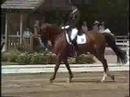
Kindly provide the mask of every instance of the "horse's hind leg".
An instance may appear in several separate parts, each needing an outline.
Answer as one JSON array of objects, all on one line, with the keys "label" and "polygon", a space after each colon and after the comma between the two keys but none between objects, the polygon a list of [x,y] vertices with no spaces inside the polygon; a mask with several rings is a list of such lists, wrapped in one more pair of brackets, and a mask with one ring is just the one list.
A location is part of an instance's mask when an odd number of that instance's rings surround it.
[{"label": "horse's hind leg", "polygon": [[51,84],[52,83],[56,76],[56,74],[59,68],[61,61],[60,57],[57,57],[57,61],[54,69],[54,73],[52,77],[50,79]]},{"label": "horse's hind leg", "polygon": [[111,75],[109,71],[107,62],[105,58],[103,59],[101,60],[103,61],[101,61],[103,65],[104,69],[104,73],[102,78],[101,81],[102,83],[104,81],[107,76],[111,77],[112,80],[114,80],[114,75]]},{"label": "horse's hind leg", "polygon": [[68,62],[66,58],[65,60],[62,61],[64,62],[67,69],[69,73],[69,81],[70,83],[73,77],[73,75]]},{"label": "horse's hind leg", "polygon": [[106,78],[107,76],[111,77],[112,80],[114,80],[114,75],[111,75],[109,71],[107,61],[104,57],[104,55],[103,55],[99,54],[101,55],[95,56],[102,62],[104,70],[103,76],[101,80],[102,83]]}]

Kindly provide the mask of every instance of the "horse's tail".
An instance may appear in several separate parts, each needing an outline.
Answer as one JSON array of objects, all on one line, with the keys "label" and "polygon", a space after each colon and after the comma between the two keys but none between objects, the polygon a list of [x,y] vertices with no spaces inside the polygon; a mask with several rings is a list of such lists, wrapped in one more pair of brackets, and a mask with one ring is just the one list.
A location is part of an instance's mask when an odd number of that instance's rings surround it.
[{"label": "horse's tail", "polygon": [[116,44],[115,37],[112,35],[108,33],[103,33],[103,34],[105,37],[106,41],[108,45],[109,46],[113,49],[119,60],[116,61],[120,62],[121,60],[122,63],[126,63],[127,61],[127,59],[126,52],[120,49]]}]

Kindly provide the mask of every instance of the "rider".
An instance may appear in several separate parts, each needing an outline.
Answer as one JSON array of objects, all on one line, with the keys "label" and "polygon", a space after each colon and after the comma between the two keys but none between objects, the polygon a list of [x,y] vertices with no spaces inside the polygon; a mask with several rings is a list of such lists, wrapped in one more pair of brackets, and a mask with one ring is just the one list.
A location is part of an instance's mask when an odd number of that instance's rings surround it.
[{"label": "rider", "polygon": [[[65,24],[65,25],[69,25],[68,31],[67,32],[69,36],[69,38],[72,44],[73,45],[76,52],[76,56],[78,56],[78,46],[76,41],[78,32],[80,28],[79,24],[78,24],[80,16],[80,14],[78,8],[76,6],[72,6],[72,10],[69,15],[66,23]],[[72,38],[71,33],[73,33],[73,37]]]},{"label": "rider", "polygon": [[95,32],[99,32],[99,21],[95,20],[93,24],[93,31]]},{"label": "rider", "polygon": [[99,24],[99,32],[102,32],[100,33],[104,32],[105,28],[104,22],[101,22],[100,26]]},{"label": "rider", "polygon": [[81,28],[82,28],[83,33],[89,32],[88,31],[87,23],[88,22],[84,21]]}]

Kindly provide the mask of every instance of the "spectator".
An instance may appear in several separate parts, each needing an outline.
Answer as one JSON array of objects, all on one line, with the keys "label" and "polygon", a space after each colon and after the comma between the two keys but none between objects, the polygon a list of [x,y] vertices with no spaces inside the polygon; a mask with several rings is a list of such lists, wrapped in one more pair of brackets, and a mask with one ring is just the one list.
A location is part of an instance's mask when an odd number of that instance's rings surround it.
[{"label": "spectator", "polygon": [[40,24],[39,20],[36,20],[34,26],[34,35],[37,35],[37,33],[40,29]]},{"label": "spectator", "polygon": [[95,20],[94,24],[93,22],[93,26],[92,30],[95,32],[99,32],[99,21]]},{"label": "spectator", "polygon": [[30,29],[28,27],[25,32],[24,30],[23,37],[26,38],[30,38],[32,36],[32,32],[28,30]]},{"label": "spectator", "polygon": [[105,27],[104,22],[100,22],[102,23],[99,25],[99,32],[103,33],[105,29]]},{"label": "spectator", "polygon": [[28,50],[30,48],[31,40],[32,33],[29,29],[28,27],[24,32],[23,34],[23,38],[24,48]]},{"label": "spectator", "polygon": [[84,21],[82,27],[83,34],[84,32],[85,34],[88,30],[87,23],[88,22]]},{"label": "spectator", "polygon": [[19,30],[18,32],[17,30],[17,36],[21,35],[20,34]]}]

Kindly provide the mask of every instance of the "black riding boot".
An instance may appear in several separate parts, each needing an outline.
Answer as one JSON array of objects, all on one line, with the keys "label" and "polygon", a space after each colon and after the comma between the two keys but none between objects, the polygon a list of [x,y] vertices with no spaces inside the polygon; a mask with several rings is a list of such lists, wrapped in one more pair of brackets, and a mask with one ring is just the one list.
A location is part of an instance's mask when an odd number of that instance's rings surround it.
[{"label": "black riding boot", "polygon": [[75,53],[76,57],[79,56],[79,50],[78,45],[76,41],[76,40],[75,38],[72,42],[72,43],[74,47],[75,51],[76,55]]}]

